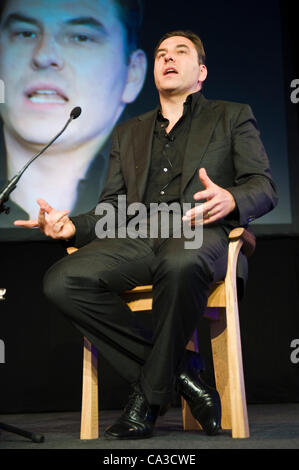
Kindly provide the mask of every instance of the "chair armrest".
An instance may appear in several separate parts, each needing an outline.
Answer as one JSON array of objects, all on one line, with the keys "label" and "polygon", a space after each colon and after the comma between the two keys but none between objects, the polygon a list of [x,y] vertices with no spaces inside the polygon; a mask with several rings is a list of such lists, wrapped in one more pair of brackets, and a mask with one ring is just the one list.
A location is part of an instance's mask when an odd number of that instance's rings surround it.
[{"label": "chair armrest", "polygon": [[79,248],[72,247],[68,247],[67,250],[66,250],[69,255],[77,251],[78,249]]},{"label": "chair armrest", "polygon": [[240,227],[234,229],[229,233],[229,237],[230,241],[241,239],[243,241],[242,250],[248,259],[248,257],[249,257],[254,253],[256,245],[256,239],[253,233],[252,233],[244,228]]}]

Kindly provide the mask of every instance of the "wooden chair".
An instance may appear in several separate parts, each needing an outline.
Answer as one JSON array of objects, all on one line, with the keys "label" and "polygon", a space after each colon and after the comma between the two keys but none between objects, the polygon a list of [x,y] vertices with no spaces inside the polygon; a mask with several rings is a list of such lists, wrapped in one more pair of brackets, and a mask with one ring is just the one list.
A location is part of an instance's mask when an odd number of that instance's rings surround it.
[{"label": "wooden chair", "polygon": [[[235,228],[229,235],[228,265],[225,280],[216,284],[212,290],[208,299],[205,315],[210,321],[210,329],[214,370],[216,386],[221,398],[222,410],[222,419],[221,423],[222,429],[231,429],[233,438],[249,438],[249,430],[243,370],[238,307],[236,272],[238,256],[241,248],[248,258],[255,250],[255,236],[243,228]],[[80,439],[95,439],[99,437],[98,409],[98,374],[97,349],[84,337],[83,381]],[[134,311],[147,311],[152,309],[152,285],[136,287],[130,291],[125,292],[123,296],[130,308]],[[193,417],[186,402],[182,399],[183,430],[196,430],[201,429],[200,425]],[[197,331],[195,331],[193,337],[186,347],[191,350],[197,350]],[[68,253],[71,254],[77,248],[68,248]]]}]

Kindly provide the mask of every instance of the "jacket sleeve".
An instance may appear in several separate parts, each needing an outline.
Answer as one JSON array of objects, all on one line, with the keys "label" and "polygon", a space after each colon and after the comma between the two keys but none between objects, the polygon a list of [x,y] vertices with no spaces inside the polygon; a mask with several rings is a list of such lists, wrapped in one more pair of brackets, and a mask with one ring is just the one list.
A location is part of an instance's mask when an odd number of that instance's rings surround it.
[{"label": "jacket sleeve", "polygon": [[234,185],[226,189],[232,193],[236,203],[236,210],[231,214],[227,216],[227,219],[234,219],[235,224],[245,226],[256,218],[260,217],[273,209],[276,205],[278,200],[276,188],[272,178],[268,158],[261,140],[255,117],[248,105],[243,105],[234,122],[232,129],[233,155],[235,174]]},{"label": "jacket sleeve", "polygon": [[74,238],[68,243],[78,248],[82,247],[96,238],[96,224],[104,214],[100,214],[100,204],[103,208],[107,204],[109,204],[111,209],[117,211],[118,195],[126,195],[126,188],[121,169],[119,145],[119,140],[117,128],[116,127],[113,133],[108,174],[106,182],[96,207],[87,213],[71,217],[71,219],[76,228],[76,232]]}]

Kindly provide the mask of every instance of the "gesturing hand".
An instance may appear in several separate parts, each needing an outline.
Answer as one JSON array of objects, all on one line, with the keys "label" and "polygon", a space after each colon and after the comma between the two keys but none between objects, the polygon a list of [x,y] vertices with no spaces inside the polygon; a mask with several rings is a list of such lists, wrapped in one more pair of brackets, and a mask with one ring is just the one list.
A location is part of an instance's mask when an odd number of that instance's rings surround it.
[{"label": "gesturing hand", "polygon": [[72,238],[75,234],[76,230],[74,225],[67,215],[69,212],[68,210],[62,211],[58,211],[52,208],[47,202],[42,199],[38,199],[37,202],[40,207],[37,220],[16,220],[14,223],[15,226],[19,226],[27,228],[34,228],[38,227],[44,234],[54,239],[62,239],[66,240]]},{"label": "gesturing hand", "polygon": [[184,221],[190,221],[192,225],[196,225],[202,223],[205,225],[216,221],[224,217],[234,210],[236,206],[235,200],[230,192],[213,183],[211,179],[208,176],[205,169],[202,167],[199,171],[199,178],[205,189],[193,195],[194,199],[198,201],[205,199],[205,202],[187,211],[183,218]]}]

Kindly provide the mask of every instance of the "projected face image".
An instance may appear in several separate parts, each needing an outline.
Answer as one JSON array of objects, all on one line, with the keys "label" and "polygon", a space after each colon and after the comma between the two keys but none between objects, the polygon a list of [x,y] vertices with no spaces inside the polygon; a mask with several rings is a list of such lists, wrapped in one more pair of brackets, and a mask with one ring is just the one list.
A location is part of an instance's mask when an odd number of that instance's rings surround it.
[{"label": "projected face image", "polygon": [[[0,76],[5,85],[5,103],[0,105],[0,112],[4,125],[4,133],[8,156],[7,170],[12,175],[29,160],[29,154],[40,145],[45,145],[62,128],[69,116],[70,111],[76,106],[82,107],[82,114],[78,120],[74,121],[64,134],[49,152],[49,158],[55,153],[72,152],[72,165],[65,168],[64,182],[65,200],[64,206],[71,209],[74,202],[74,194],[67,196],[67,193],[75,190],[76,182],[75,174],[83,176],[85,170],[96,151],[103,145],[126,105],[135,100],[143,85],[146,69],[146,60],[143,52],[139,50],[128,52],[127,31],[122,21],[117,0],[25,0],[7,0],[2,13],[0,35]],[[47,177],[51,176],[50,158],[47,164],[43,161],[43,193],[32,194],[32,188],[27,190],[24,186],[29,175],[24,176],[13,196],[18,204],[25,203],[28,195],[28,204],[36,205],[36,197],[51,197],[52,188],[47,188]],[[35,166],[30,171],[34,174],[42,163],[37,161]],[[81,152],[81,163],[76,164],[76,155]],[[61,178],[58,166],[56,170],[58,182]],[[22,199],[18,193],[21,189],[24,193]],[[24,151],[24,161],[22,161],[22,151]],[[67,183],[68,174],[70,188]]]},{"label": "projected face image", "polygon": [[8,128],[15,132],[23,139],[31,142],[44,143],[52,136],[74,106],[80,105],[83,111],[81,122],[73,126],[72,138],[78,139],[78,126],[80,126],[80,140],[93,138],[100,133],[107,133],[122,110],[124,105],[134,99],[139,90],[131,91],[126,88],[128,77],[128,68],[126,56],[126,35],[124,26],[121,24],[114,1],[106,0],[65,1],[61,0],[9,0],[3,12],[1,32],[0,75],[5,84],[6,103],[1,108],[1,114]]}]

